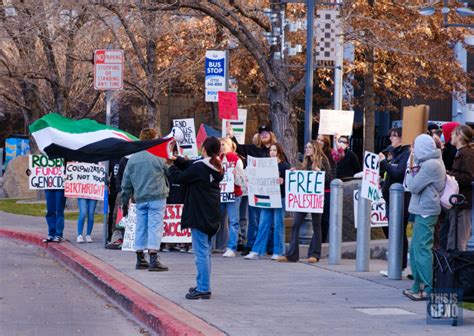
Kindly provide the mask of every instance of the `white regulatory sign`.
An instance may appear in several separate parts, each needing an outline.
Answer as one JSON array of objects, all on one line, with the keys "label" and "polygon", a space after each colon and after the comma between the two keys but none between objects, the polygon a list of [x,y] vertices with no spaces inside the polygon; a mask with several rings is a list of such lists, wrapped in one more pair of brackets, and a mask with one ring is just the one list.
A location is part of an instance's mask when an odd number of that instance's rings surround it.
[{"label": "white regulatory sign", "polygon": [[119,90],[123,88],[124,55],[123,50],[114,50],[103,49],[94,51],[94,86],[95,90]]}]

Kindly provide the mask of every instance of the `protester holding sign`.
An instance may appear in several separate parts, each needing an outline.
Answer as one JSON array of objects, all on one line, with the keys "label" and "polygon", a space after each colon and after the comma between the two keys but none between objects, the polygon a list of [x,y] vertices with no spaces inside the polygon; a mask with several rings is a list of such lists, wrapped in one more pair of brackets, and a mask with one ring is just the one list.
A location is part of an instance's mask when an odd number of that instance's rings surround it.
[{"label": "protester holding sign", "polygon": [[356,155],[353,151],[349,149],[349,137],[345,136],[340,136],[337,140],[337,146],[339,150],[338,152],[340,157],[336,164],[336,177],[340,179],[348,178],[352,178],[354,175],[362,170],[358,159]]},{"label": "protester holding sign", "polygon": [[[95,211],[97,203],[97,200],[82,198],[78,198],[78,203],[79,215],[77,225],[77,243],[84,243],[84,241],[88,243],[92,243],[92,239],[91,236],[94,223],[94,219]],[[87,217],[87,225],[85,241],[83,235],[84,224]]]},{"label": "protester holding sign", "polygon": [[270,146],[270,157],[276,158],[278,159],[278,163],[280,191],[282,200],[282,208],[262,208],[261,211],[257,237],[250,253],[244,258],[249,259],[258,259],[258,257],[265,254],[267,250],[267,243],[269,239],[270,230],[273,224],[274,228],[273,233],[273,254],[271,258],[273,260],[277,260],[284,252],[284,215],[285,193],[285,176],[286,170],[290,169],[290,165],[287,161],[281,144],[277,143]]},{"label": "protester holding sign", "polygon": [[[221,144],[220,157],[224,171],[224,178],[221,184],[221,211],[223,215],[226,211],[229,224],[229,237],[226,250],[222,257],[235,257],[240,227],[240,217],[239,212],[240,206],[240,202],[242,195],[242,191],[241,187],[245,182],[245,180],[242,161],[233,149],[235,148],[235,145],[230,138],[224,138],[220,140]],[[229,188],[222,184],[227,184],[228,183],[232,183],[232,192],[228,192]],[[227,222],[223,224],[227,226]],[[226,176],[231,177],[226,179]]]},{"label": "protester holding sign", "polygon": [[[167,271],[168,267],[162,264],[158,258],[157,251],[159,250],[163,233],[163,224],[165,212],[166,201],[169,191],[166,179],[168,172],[168,168],[164,160],[155,156],[147,151],[142,151],[131,156],[126,166],[124,173],[121,187],[122,191],[121,198],[124,216],[126,216],[128,211],[128,203],[132,193],[136,203],[137,215],[137,220],[135,244],[135,248],[137,256],[136,269],[147,269],[150,271]],[[156,139],[158,132],[154,129],[148,128],[142,130],[140,134],[140,140],[144,141]],[[147,248],[150,258],[150,264],[145,260],[144,251]]]},{"label": "protester holding sign", "polygon": [[[276,143],[277,139],[270,126],[263,125],[258,128],[258,137],[254,138],[256,143],[247,145],[243,144],[239,144],[234,136],[232,128],[229,126],[227,130],[227,134],[237,146],[237,153],[247,159],[247,155],[258,158],[269,157],[269,152],[270,146]],[[241,255],[247,255],[251,250],[256,238],[258,229],[258,225],[260,218],[260,208],[249,206],[248,209],[248,217],[247,240],[245,248]]]},{"label": "protester holding sign", "polygon": [[203,159],[192,161],[178,157],[175,162],[176,166],[182,170],[179,175],[177,181],[181,184],[184,189],[184,206],[181,218],[181,225],[182,229],[191,228],[192,238],[192,244],[195,256],[195,261],[197,272],[196,282],[198,286],[190,288],[185,297],[192,300],[199,299],[210,299],[211,295],[210,279],[211,273],[211,260],[212,236],[218,231],[220,223],[220,182],[223,178],[223,169],[219,157],[221,143],[216,137],[208,137],[203,143],[201,150]]},{"label": "protester holding sign", "polygon": [[[392,149],[392,159],[389,163],[385,154],[379,152],[380,164],[380,175],[386,177],[382,186],[382,194],[386,203],[387,217],[391,217],[389,212],[390,206],[389,189],[392,184],[397,183],[403,184],[405,173],[410,152],[410,145],[402,145],[402,128],[394,128],[389,131],[389,133]],[[406,228],[408,224],[409,213],[408,210],[408,205],[410,201],[410,193],[405,192],[404,199],[404,213],[403,224],[404,224],[403,235],[402,271],[407,267],[408,243],[408,239],[406,233]],[[388,239],[389,228],[388,227],[383,227],[383,231]],[[386,275],[385,270],[381,274]]]},{"label": "protester holding sign", "polygon": [[[325,171],[324,188],[329,188],[329,185],[332,178],[331,167],[328,159],[323,152],[321,147],[317,141],[312,140],[305,145],[305,154],[302,166],[302,170]],[[279,262],[297,262],[299,259],[299,232],[307,213],[305,212],[294,212],[293,223],[291,233],[291,239],[288,251],[285,256],[278,259]],[[308,262],[313,263],[318,262],[321,256],[322,233],[321,230],[321,213],[311,213],[312,218],[313,234],[308,251]]]},{"label": "protester holding sign", "polygon": [[[445,186],[446,172],[444,165],[441,158],[441,151],[437,149],[434,140],[428,134],[423,134],[416,137],[414,144],[413,152],[410,156],[410,162],[414,162],[413,166],[410,165],[409,170],[406,176],[406,184],[412,195],[409,206],[409,212],[415,215],[415,221],[413,227],[413,232],[410,250],[410,261],[414,282],[412,288],[403,292],[408,297],[413,300],[426,300],[433,289],[432,281],[433,277],[432,267],[433,261],[432,251],[434,235],[434,228],[441,210],[440,200],[440,196]],[[420,287],[424,284],[424,289]]]}]

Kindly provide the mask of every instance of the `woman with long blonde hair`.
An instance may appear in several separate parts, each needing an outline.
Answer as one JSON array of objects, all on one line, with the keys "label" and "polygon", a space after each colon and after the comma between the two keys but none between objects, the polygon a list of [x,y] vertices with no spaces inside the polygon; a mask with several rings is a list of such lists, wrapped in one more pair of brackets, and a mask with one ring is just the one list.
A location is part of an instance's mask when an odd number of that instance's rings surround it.
[{"label": "woman with long blonde hair", "polygon": [[[322,150],[322,148],[317,141],[312,140],[306,144],[304,158],[301,167],[302,170],[325,171],[325,188],[328,187],[332,177],[331,167],[328,159]],[[288,251],[284,257],[277,258],[279,262],[297,262],[299,259],[299,232],[307,213],[301,212],[294,213],[290,245]],[[321,256],[322,235],[321,228],[321,222],[322,214],[318,213],[312,213],[312,218],[313,234],[308,251],[308,263],[317,263]],[[325,202],[330,201],[326,199]]]}]

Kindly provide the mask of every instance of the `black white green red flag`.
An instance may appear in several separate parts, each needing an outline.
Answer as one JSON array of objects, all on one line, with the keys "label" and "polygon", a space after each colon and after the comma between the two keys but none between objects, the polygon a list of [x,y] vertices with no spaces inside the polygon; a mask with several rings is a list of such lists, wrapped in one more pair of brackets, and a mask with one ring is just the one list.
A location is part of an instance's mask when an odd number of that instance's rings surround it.
[{"label": "black white green red flag", "polygon": [[99,123],[90,119],[73,120],[59,115],[55,113],[51,113],[44,116],[28,127],[40,150],[50,158],[64,158],[68,161],[91,162],[107,161],[113,159],[119,159],[124,156],[144,150],[146,150],[157,156],[165,158],[169,157],[175,142],[171,134],[162,138],[148,141],[139,141],[139,139],[128,133],[119,129]]}]

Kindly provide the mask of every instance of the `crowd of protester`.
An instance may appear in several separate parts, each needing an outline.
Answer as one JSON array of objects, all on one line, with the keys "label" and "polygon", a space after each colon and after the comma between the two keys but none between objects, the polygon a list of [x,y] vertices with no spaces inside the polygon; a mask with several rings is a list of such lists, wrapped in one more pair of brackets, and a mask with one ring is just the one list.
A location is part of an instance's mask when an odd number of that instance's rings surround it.
[{"label": "crowd of protester", "polygon": [[[238,252],[248,260],[254,260],[268,254],[278,262],[296,262],[300,259],[299,252],[300,230],[308,214],[303,212],[293,212],[289,245],[285,252],[285,217],[291,217],[285,214],[285,170],[325,171],[325,201],[323,214],[311,213],[312,234],[306,262],[317,263],[321,258],[321,244],[328,241],[330,202],[330,183],[333,178],[350,179],[362,170],[358,158],[349,148],[350,137],[321,135],[305,144],[302,163],[292,166],[270,126],[260,126],[251,144],[240,144],[234,136],[231,128],[227,128],[227,138],[208,137],[202,145],[200,158],[193,160],[176,155],[168,161],[143,151],[113,163],[109,179],[110,193],[107,248],[119,249],[123,240],[123,229],[115,228],[117,212],[122,211],[127,216],[129,200],[133,198],[137,210],[136,249],[136,268],[152,271],[167,271],[168,267],[160,261],[157,252],[174,249],[194,253],[197,272],[196,286],[189,289],[186,299],[209,299],[211,295],[211,253],[221,253],[224,258],[235,258]],[[473,130],[468,126],[449,121],[440,128],[434,124],[429,125],[426,134],[419,135],[411,146],[402,144],[402,128],[394,128],[389,131],[390,145],[380,153],[381,190],[389,217],[389,188],[395,183],[404,184],[405,192],[402,267],[408,276],[408,250],[410,255],[411,277],[414,281],[413,287],[403,293],[413,300],[423,300],[432,290],[432,248],[452,249],[456,246],[454,224],[458,223],[457,249],[466,250],[472,227],[472,183],[474,175],[474,149],[472,145]],[[277,159],[282,208],[262,208],[249,205],[244,170],[248,156],[259,158],[271,157]],[[184,204],[180,228],[190,228],[192,233],[192,248],[187,244],[161,244],[164,211],[166,204]],[[61,241],[64,224],[64,192],[46,190],[48,235],[44,242]],[[91,236],[94,214],[97,201],[79,199],[79,216],[77,228],[77,243],[92,242]],[[459,186],[459,193],[464,195],[466,202],[458,209],[446,209],[441,206],[440,199],[445,187],[446,175],[454,176]],[[234,184],[232,202],[221,202],[220,182],[226,172],[232,172]],[[156,130],[144,129],[139,136],[142,141],[157,138]],[[410,247],[406,229],[409,222],[413,222],[413,232]],[[85,217],[89,217],[84,241],[83,234]],[[144,256],[145,249],[149,255],[149,262]],[[385,226],[384,231],[387,237],[389,230]]]}]

